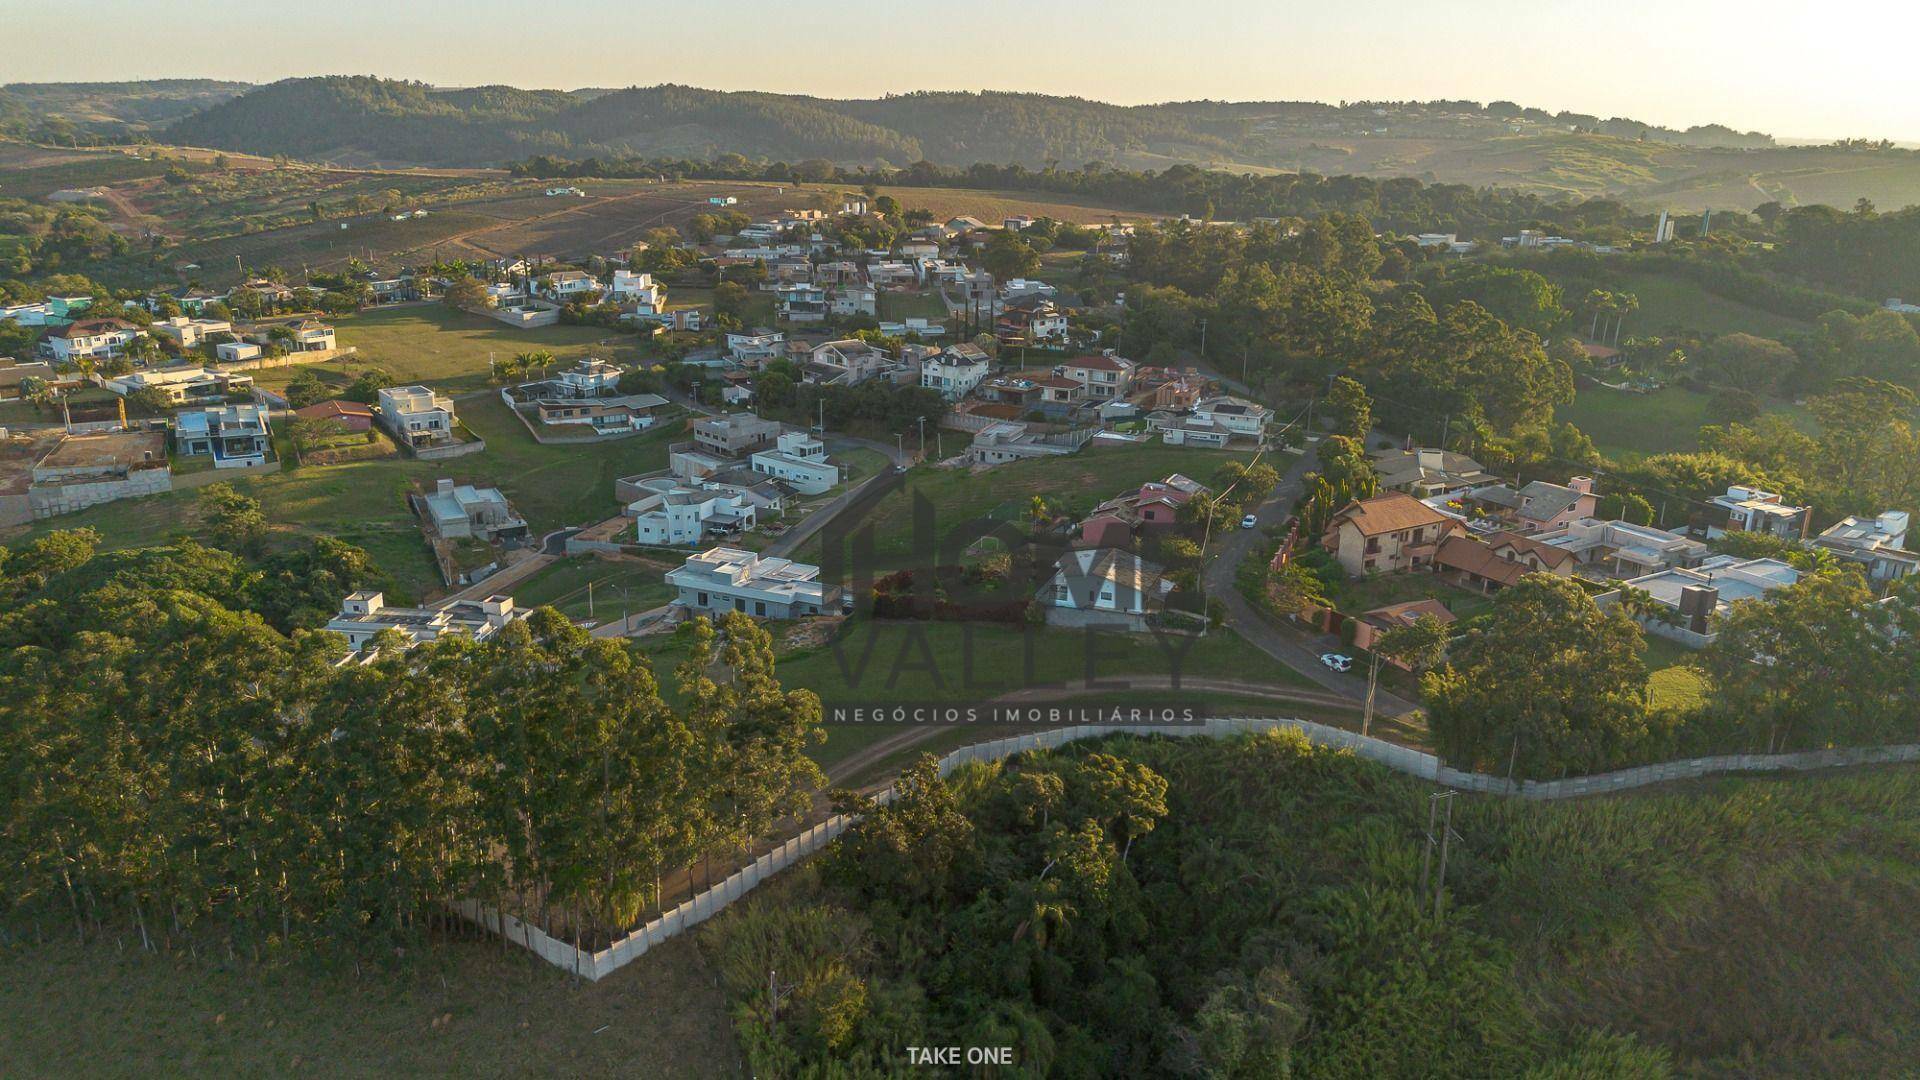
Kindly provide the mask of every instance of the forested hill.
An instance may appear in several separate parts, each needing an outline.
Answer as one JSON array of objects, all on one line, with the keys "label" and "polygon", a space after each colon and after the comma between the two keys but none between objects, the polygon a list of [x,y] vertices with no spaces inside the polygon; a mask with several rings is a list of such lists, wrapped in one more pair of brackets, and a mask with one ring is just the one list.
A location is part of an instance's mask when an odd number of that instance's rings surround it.
[{"label": "forested hill", "polygon": [[264,86],[187,80],[91,84],[17,84],[0,89],[0,135],[47,143],[161,141],[348,165],[494,166],[542,155],[568,159],[655,158],[710,160],[736,154],[759,161],[826,161],[843,166],[1018,164],[1030,169],[1098,167],[1143,171],[1185,164],[1240,173],[1271,172],[1385,178],[1508,189],[1558,199],[1619,198],[1645,209],[1751,208],[1766,203],[1850,207],[1862,197],[1887,210],[1920,203],[1920,154],[1869,139],[1818,147],[1777,145],[1771,136],[1710,123],[1677,130],[1629,118],[1541,110],[1509,102],[1184,102],[1123,106],[1076,97],[1004,92],[919,92],[851,100],[665,85],[619,89],[527,90],[506,86],[450,89],[368,76],[294,78]]},{"label": "forested hill", "polygon": [[1073,97],[997,92],[922,92],[860,100],[835,100],[757,92],[721,92],[671,85],[608,91],[521,91],[506,86],[454,91],[368,77],[286,79],[185,118],[168,132],[175,141],[235,150],[447,165],[489,164],[526,154],[711,156],[726,153],[778,158],[907,164],[923,159],[955,165],[980,161],[1078,165],[1091,161],[1136,165],[1163,159],[1282,166],[1295,139],[1361,136],[1406,139],[1486,139],[1519,133],[1560,134],[1578,130],[1596,136],[1695,146],[1771,146],[1771,137],[1711,126],[1680,132],[1634,121],[1469,102],[1391,103],[1186,102],[1127,107]]}]

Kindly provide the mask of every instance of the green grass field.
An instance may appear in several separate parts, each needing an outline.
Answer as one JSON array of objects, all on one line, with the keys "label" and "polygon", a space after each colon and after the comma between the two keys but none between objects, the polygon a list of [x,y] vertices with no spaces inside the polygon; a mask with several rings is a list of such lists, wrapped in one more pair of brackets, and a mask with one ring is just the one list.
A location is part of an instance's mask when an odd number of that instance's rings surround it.
[{"label": "green grass field", "polygon": [[1654,393],[1640,394],[1597,387],[1581,387],[1573,403],[1556,408],[1556,419],[1570,421],[1588,435],[1602,453],[1612,457],[1632,457],[1696,449],[1698,428],[1711,422],[1707,415],[1708,395],[1672,385]]},{"label": "green grass field", "polygon": [[[537,444],[498,398],[489,394],[458,402],[459,416],[489,444],[484,452],[439,463],[397,458],[325,466],[285,467],[277,474],[235,479],[235,488],[259,500],[271,525],[293,533],[333,535],[368,549],[404,595],[417,599],[436,591],[442,584],[405,498],[409,490],[427,490],[440,476],[501,489],[537,535],[565,525],[587,525],[618,512],[612,484],[618,477],[665,467],[668,443],[681,436],[677,424],[626,439],[579,445]],[[0,541],[13,542],[54,530],[91,526],[101,531],[104,547],[116,549],[151,545],[193,533],[195,490],[179,490],[165,494],[111,503],[15,529]]]},{"label": "green grass field", "polygon": [[[913,549],[913,508],[916,496],[923,496],[935,507],[935,540],[965,522],[988,517],[1021,525],[1026,521],[1031,497],[1041,495],[1056,513],[1084,514],[1100,502],[1177,471],[1206,484],[1227,460],[1252,461],[1253,453],[1193,449],[1154,443],[1111,446],[1091,445],[1076,454],[1014,462],[977,474],[964,469],[915,468],[907,477],[906,487],[879,500],[864,520],[873,527],[876,566],[892,568],[907,564]],[[802,557],[818,563],[822,541],[806,544]],[[961,437],[949,431],[950,442]]]},{"label": "green grass field", "polygon": [[78,946],[69,943],[8,946],[0,989],[0,1058],[10,1075],[122,1077],[179,1076],[494,1076],[567,1075],[697,1077],[740,1075],[738,1052],[714,976],[691,940],[671,941],[634,966],[598,983],[583,982],[496,941],[439,944],[355,965],[348,958],[268,968],[201,957],[143,955],[135,942],[108,940]]},{"label": "green grass field", "polygon": [[625,559],[604,559],[592,556],[567,558],[543,569],[519,583],[511,590],[517,607],[553,606],[572,619],[606,621],[625,614],[643,611],[672,599],[673,590],[661,578],[666,565]]},{"label": "green grass field", "polygon": [[551,351],[558,360],[555,373],[574,360],[590,356],[630,365],[639,359],[639,338],[601,328],[563,325],[523,330],[439,304],[419,304],[372,310],[334,320],[339,346],[356,348],[358,353],[321,364],[267,369],[257,372],[257,383],[274,389],[283,386],[302,370],[313,370],[344,384],[369,366],[385,370],[399,383],[422,383],[453,394],[491,388],[490,359],[539,350]]},{"label": "green grass field", "polygon": [[910,317],[923,317],[937,321],[946,319],[947,313],[945,303],[937,292],[880,292],[878,296],[878,317],[883,320],[900,321]]},{"label": "green grass field", "polygon": [[1685,711],[1696,709],[1705,704],[1708,685],[1703,675],[1688,663],[1699,654],[1672,641],[1649,634],[1645,637],[1646,645],[1642,655],[1649,671],[1649,687],[1653,705],[1657,708],[1668,708]]}]

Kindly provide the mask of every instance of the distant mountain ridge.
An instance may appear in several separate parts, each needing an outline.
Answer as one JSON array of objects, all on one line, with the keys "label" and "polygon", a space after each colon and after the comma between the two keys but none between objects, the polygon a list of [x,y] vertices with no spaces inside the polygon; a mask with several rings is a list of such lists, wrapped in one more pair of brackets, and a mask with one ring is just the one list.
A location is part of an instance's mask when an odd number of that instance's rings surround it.
[{"label": "distant mountain ridge", "polygon": [[241,151],[331,157],[346,163],[489,165],[539,152],[572,156],[712,156],[728,152],[756,157],[902,165],[923,159],[951,165],[981,161],[1078,166],[1090,161],[1137,166],[1165,160],[1291,168],[1288,143],[1318,137],[1492,138],[1515,133],[1564,133],[1573,130],[1681,145],[1771,146],[1771,137],[1712,125],[1681,132],[1633,121],[1529,109],[1506,102],[1352,103],[1198,101],[1124,107],[1083,98],[1008,92],[925,92],[846,100],[750,91],[716,91],[676,85],[576,91],[529,91],[505,86],[453,89],[361,76],[284,79],[178,119],[165,133],[171,141]]}]

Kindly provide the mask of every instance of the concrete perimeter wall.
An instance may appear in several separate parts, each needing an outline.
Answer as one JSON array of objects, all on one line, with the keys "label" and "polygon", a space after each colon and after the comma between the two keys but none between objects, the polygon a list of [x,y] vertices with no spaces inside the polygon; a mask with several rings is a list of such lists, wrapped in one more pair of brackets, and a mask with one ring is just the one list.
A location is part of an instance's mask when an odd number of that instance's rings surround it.
[{"label": "concrete perimeter wall", "polygon": [[[1544,782],[1518,781],[1445,767],[1432,755],[1380,739],[1305,720],[1218,718],[1186,726],[1101,724],[1061,727],[965,747],[943,756],[938,764],[943,777],[966,763],[999,761],[1018,754],[1116,734],[1220,738],[1277,730],[1298,731],[1314,744],[1342,748],[1387,767],[1460,790],[1535,799],[1555,799],[1622,791],[1642,786],[1721,773],[1799,771],[1859,765],[1920,762],[1920,745],[1843,748],[1783,754],[1725,755],[1662,763],[1597,775]],[[836,815],[789,839],[720,883],[618,939],[606,949],[589,952],[557,940],[511,916],[504,916],[471,900],[454,905],[465,917],[520,944],[548,962],[595,982],[635,960],[655,946],[703,922],[775,874],[821,849],[857,822],[852,816]],[[883,806],[895,796],[891,786],[877,795],[875,801]]]}]

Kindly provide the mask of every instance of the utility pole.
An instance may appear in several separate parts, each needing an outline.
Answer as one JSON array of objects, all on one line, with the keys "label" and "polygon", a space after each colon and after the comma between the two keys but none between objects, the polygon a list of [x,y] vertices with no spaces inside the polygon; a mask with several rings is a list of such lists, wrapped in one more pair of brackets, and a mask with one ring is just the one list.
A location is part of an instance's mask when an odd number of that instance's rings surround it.
[{"label": "utility pole", "polygon": [[1453,800],[1449,797],[1446,801],[1447,808],[1442,828],[1440,843],[1440,859],[1438,875],[1434,884],[1434,917],[1436,922],[1442,917],[1445,891],[1445,876],[1449,852],[1449,842],[1453,833],[1451,823]]},{"label": "utility pole", "polygon": [[1200,337],[1199,350],[1200,358],[1204,361],[1206,357],[1206,342],[1207,320],[1203,317],[1200,322]]},{"label": "utility pole", "polygon": [[923,415],[918,417],[919,435],[919,449],[921,458],[924,462],[925,454],[925,427],[926,417]]},{"label": "utility pole", "polygon": [[1436,843],[1435,829],[1439,818],[1439,804],[1443,801],[1449,802],[1449,821],[1450,819],[1450,801],[1455,793],[1448,789],[1442,789],[1429,794],[1429,813],[1426,830],[1426,844],[1423,859],[1419,890],[1424,894],[1428,889],[1433,858],[1433,850]]},{"label": "utility pole", "polygon": [[1363,714],[1362,736],[1367,737],[1370,732],[1370,722],[1373,714],[1380,662],[1380,655],[1377,648],[1370,650],[1371,658],[1367,691]]},{"label": "utility pole", "polygon": [[589,617],[591,620],[594,616],[594,588],[595,582],[590,579],[588,584],[589,602]]}]

